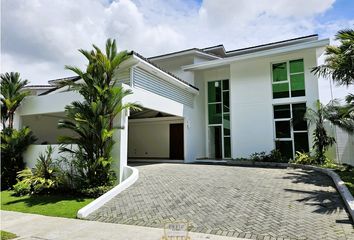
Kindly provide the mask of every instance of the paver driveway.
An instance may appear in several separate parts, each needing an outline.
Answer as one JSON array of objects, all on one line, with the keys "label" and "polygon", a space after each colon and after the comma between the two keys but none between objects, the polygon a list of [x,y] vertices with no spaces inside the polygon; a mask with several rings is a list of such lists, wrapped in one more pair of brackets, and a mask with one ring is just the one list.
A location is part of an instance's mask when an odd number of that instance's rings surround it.
[{"label": "paver driveway", "polygon": [[191,231],[201,232],[255,239],[354,239],[354,232],[352,223],[344,209],[343,203],[330,178],[320,173],[312,171],[293,169],[252,168],[210,165],[170,164],[155,164],[138,166],[140,177],[135,184],[117,196],[87,218],[94,220],[154,227],[162,227],[165,221],[188,220],[191,224]]}]

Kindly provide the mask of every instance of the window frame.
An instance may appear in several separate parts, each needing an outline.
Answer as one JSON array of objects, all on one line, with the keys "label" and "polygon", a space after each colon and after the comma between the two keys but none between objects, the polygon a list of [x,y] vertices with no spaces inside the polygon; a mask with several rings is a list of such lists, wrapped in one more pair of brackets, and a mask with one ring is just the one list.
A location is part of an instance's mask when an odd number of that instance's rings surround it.
[{"label": "window frame", "polygon": [[[306,108],[307,106],[307,102],[305,101],[297,101],[293,102],[275,103],[272,104],[273,124],[273,130],[274,146],[276,149],[276,142],[279,141],[291,141],[292,143],[292,154],[294,159],[296,151],[295,146],[295,139],[294,134],[299,133],[307,133],[308,142],[308,146],[310,143],[309,129],[307,126],[307,130],[294,130],[293,119],[293,105],[296,104],[305,104]],[[289,121],[290,123],[290,138],[277,138],[276,135],[276,122],[278,122],[279,121]],[[274,113],[274,106],[280,106],[283,105],[289,105],[290,107],[290,117],[288,118],[275,118]],[[308,122],[305,120],[307,123],[308,126]],[[310,150],[310,146],[307,147],[309,147]]]},{"label": "window frame", "polygon": [[[209,127],[218,126],[220,126],[222,130],[222,159],[232,159],[232,139],[231,134],[232,136],[231,111],[231,86],[230,79],[221,79],[217,80],[207,80],[205,85],[206,92],[205,96],[206,102],[206,136],[207,134],[206,143],[208,157],[210,156],[209,141],[210,141],[209,137]],[[221,84],[221,102],[210,102],[209,104],[209,91],[208,86],[210,82],[218,82],[218,80]],[[213,124],[209,124],[209,105],[211,104],[221,104],[221,123]],[[224,132],[224,114],[228,114],[230,119],[230,134],[225,136]],[[224,108],[223,103],[224,95],[223,97],[224,92],[228,92],[229,96],[229,110],[228,112],[224,112]],[[227,137],[230,139],[230,157],[225,157],[225,143],[224,138]],[[227,80],[229,84],[229,88],[225,90],[223,88],[223,81],[225,81]]]},{"label": "window frame", "polygon": [[[305,62],[303,57],[301,58],[293,58],[285,60],[275,61],[270,63],[270,67],[271,75],[270,79],[271,79],[272,99],[275,100],[282,99],[295,98],[306,97],[306,81],[305,72],[306,74],[305,67]],[[302,96],[292,96],[291,81],[291,76],[298,74],[303,74],[304,78],[304,90],[305,94]],[[273,65],[277,64],[281,64],[279,63],[286,63],[287,79],[287,80],[280,81],[274,82],[273,79]],[[274,98],[273,85],[276,84],[285,84],[283,83],[288,83],[288,97]],[[295,61],[298,60],[302,60],[304,69],[303,68],[303,72],[290,73],[290,63],[291,61]]]}]

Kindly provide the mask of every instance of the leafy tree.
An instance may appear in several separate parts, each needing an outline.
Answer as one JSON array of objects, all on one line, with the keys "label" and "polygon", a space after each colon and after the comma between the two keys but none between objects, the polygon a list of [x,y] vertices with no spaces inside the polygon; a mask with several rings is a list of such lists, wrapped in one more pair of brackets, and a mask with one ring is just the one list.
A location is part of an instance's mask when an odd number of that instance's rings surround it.
[{"label": "leafy tree", "polygon": [[29,82],[26,80],[22,80],[19,73],[15,72],[8,73],[0,74],[1,84],[1,120],[2,124],[1,139],[1,189],[6,189],[11,187],[16,181],[16,176],[17,172],[23,169],[24,165],[22,155],[29,145],[35,142],[36,140],[29,128],[24,128],[20,130],[13,129],[14,115],[24,98],[29,95],[29,92],[24,90],[24,86]]},{"label": "leafy tree", "polygon": [[315,125],[315,129],[313,133],[314,140],[313,147],[314,148],[316,153],[315,160],[316,160],[318,164],[322,164],[326,161],[325,152],[328,148],[329,147],[335,143],[335,139],[327,134],[324,124],[326,118],[327,120],[330,113],[330,109],[329,111],[328,106],[325,106],[319,102],[319,99],[316,103],[316,108],[315,110],[310,108],[308,108],[306,112],[305,117],[309,122],[309,124],[313,124]]},{"label": "leafy tree", "polygon": [[[335,39],[340,42],[340,46],[327,46],[325,52],[326,58],[324,64],[312,69],[312,71],[319,76],[326,77],[331,77],[338,85],[347,86],[347,87],[354,84],[354,29],[346,29],[338,32]],[[346,104],[342,107],[338,101],[332,101],[328,108],[330,113],[327,119],[331,121],[335,125],[350,133],[354,132],[354,94],[349,94],[346,98]]]},{"label": "leafy tree", "polygon": [[26,150],[28,146],[34,143],[36,139],[33,134],[29,128],[26,127],[20,130],[5,128],[1,133],[1,189],[7,189],[12,187],[16,182],[16,178],[17,172],[24,168],[24,164],[22,155]]},{"label": "leafy tree", "polygon": [[[14,115],[16,110],[20,105],[24,98],[29,95],[29,92],[23,90],[24,86],[28,84],[28,80],[21,80],[19,72],[12,72],[6,73],[0,75],[1,81],[1,120],[3,129],[8,128],[13,128]],[[8,120],[8,125],[5,124]]]},{"label": "leafy tree", "polygon": [[[89,61],[85,72],[76,67],[66,66],[66,68],[77,74],[82,79],[76,82],[70,81],[65,82],[62,84],[68,86],[73,90],[79,92],[84,98],[83,102],[76,101],[66,107],[66,113],[67,119],[59,121],[59,128],[64,128],[72,130],[77,136],[62,136],[58,139],[62,145],[61,151],[70,153],[74,156],[70,163],[74,168],[72,179],[73,179],[82,187],[94,187],[106,185],[112,180],[113,173],[110,169],[112,161],[111,152],[114,144],[113,135],[114,131],[117,127],[113,127],[113,121],[115,117],[125,109],[137,109],[137,106],[133,104],[122,104],[122,99],[132,93],[116,85],[116,71],[120,64],[131,56],[125,51],[117,52],[116,41],[108,39],[106,43],[106,50],[105,55],[97,46],[93,45],[93,51],[79,50]],[[72,150],[67,144],[76,144],[79,148]]]}]

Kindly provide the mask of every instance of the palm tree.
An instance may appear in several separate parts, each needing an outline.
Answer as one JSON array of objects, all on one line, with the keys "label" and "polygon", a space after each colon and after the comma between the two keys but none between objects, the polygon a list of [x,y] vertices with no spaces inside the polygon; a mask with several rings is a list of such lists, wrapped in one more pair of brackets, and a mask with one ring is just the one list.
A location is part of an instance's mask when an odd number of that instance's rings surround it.
[{"label": "palm tree", "polygon": [[[72,130],[77,136],[62,136],[59,140],[63,145],[61,151],[71,152],[74,156],[73,163],[77,177],[81,181],[80,186],[90,187],[106,185],[110,180],[112,175],[110,171],[110,166],[112,161],[111,152],[114,144],[113,133],[117,127],[113,127],[113,121],[116,116],[125,109],[138,109],[136,105],[130,103],[126,104],[122,104],[122,99],[132,93],[120,87],[116,86],[116,70],[122,62],[131,56],[125,51],[117,53],[116,41],[108,39],[106,43],[106,50],[105,54],[97,47],[93,44],[94,50],[90,51],[83,50],[79,50],[89,61],[85,72],[76,67],[66,66],[66,68],[76,73],[83,80],[75,82],[69,81],[62,84],[69,86],[73,90],[79,92],[84,98],[84,102],[74,102],[66,107],[67,120],[60,120],[58,127]],[[66,146],[69,144],[77,144],[78,149],[74,151]]]},{"label": "palm tree", "polygon": [[315,125],[315,129],[313,133],[314,140],[313,147],[315,149],[316,153],[316,160],[318,164],[323,164],[325,161],[325,152],[328,148],[329,147],[335,143],[335,139],[327,134],[327,132],[324,125],[325,120],[329,118],[329,116],[331,113],[330,105],[323,106],[318,99],[316,103],[316,108],[315,110],[310,108],[308,108],[304,117],[308,120],[309,124],[313,124]]},{"label": "palm tree", "polygon": [[[22,89],[28,84],[28,80],[21,80],[19,72],[11,72],[9,73],[1,74],[0,79],[1,77],[1,121],[4,129],[7,127],[11,129],[13,128],[14,115],[16,110],[20,105],[24,98],[29,95],[29,92]],[[8,120],[8,126],[5,125]]]},{"label": "palm tree", "polygon": [[312,69],[312,72],[320,76],[327,77],[332,77],[333,81],[340,85],[348,86],[354,83],[354,29],[344,29],[346,30],[341,30],[335,35],[335,40],[339,40],[340,44],[339,46],[327,46],[325,52],[326,57],[325,64],[319,66]]},{"label": "palm tree", "polygon": [[[325,64],[319,66],[312,69],[312,71],[319,76],[326,77],[331,77],[338,85],[349,86],[354,84],[354,29],[346,29],[338,32],[336,35],[335,39],[340,41],[340,46],[327,46],[325,52],[326,57]],[[332,101],[329,107],[330,113],[327,119],[331,121],[335,125],[350,133],[354,132],[354,94],[349,94],[346,98],[346,104],[342,107],[338,101]]]},{"label": "palm tree", "polygon": [[326,117],[327,120],[349,133],[354,133],[354,94],[349,94],[345,99],[346,103],[342,106],[338,100],[332,100],[327,106],[328,113]]}]

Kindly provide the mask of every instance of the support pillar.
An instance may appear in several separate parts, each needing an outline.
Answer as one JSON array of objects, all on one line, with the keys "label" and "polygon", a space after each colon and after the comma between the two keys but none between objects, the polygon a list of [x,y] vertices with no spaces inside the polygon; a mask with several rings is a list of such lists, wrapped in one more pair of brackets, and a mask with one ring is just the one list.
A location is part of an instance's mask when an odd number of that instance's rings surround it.
[{"label": "support pillar", "polygon": [[123,171],[125,166],[127,166],[127,162],[128,142],[128,110],[120,113],[114,120],[114,127],[118,127],[119,128],[115,130],[114,136],[113,134],[113,139],[115,143],[112,150],[112,155],[113,161],[111,166],[115,173],[117,177],[117,183],[120,183],[123,179]]}]

